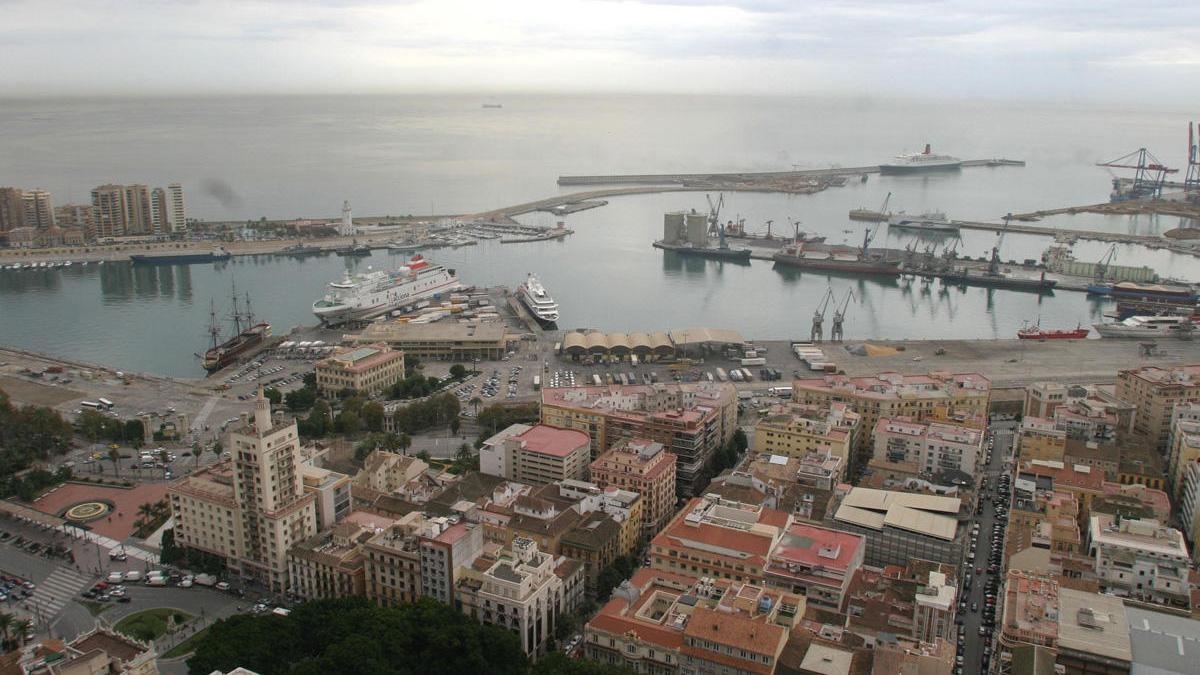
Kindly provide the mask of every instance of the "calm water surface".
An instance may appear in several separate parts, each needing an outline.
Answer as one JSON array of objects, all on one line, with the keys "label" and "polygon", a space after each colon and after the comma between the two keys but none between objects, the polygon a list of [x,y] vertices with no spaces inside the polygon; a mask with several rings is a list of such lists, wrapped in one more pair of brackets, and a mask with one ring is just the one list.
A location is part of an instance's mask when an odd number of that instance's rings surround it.
[{"label": "calm water surface", "polygon": [[[953,219],[991,220],[1005,213],[1105,201],[1111,175],[1093,164],[1145,145],[1171,163],[1186,113],[984,103],[922,104],[873,100],[751,99],[668,97],[515,97],[500,110],[482,109],[474,97],[428,98],[361,97],[40,102],[6,102],[0,108],[0,183],[50,188],[57,202],[86,201],[89,188],[105,182],[184,183],[190,215],[213,220],[334,216],[346,198],[363,214],[426,214],[480,210],[556,194],[558,174],[788,169],[793,166],[866,165],[931,141],[937,149],[966,158],[1007,157],[1027,160],[1026,168],[966,169],[959,174],[917,177],[879,177],[809,196],[726,194],[726,215],[745,217],[749,230],[762,229],[769,218],[782,233],[790,216],[833,242],[861,240],[861,226],[845,217],[850,207],[877,207],[890,191],[892,209],[945,211]],[[813,309],[828,287],[840,297],[854,290],[845,330],[850,338],[1010,338],[1023,320],[1038,318],[1057,327],[1100,321],[1104,306],[1079,293],[1059,292],[1051,296],[864,280],[780,270],[761,260],[747,266],[680,258],[649,247],[660,236],[663,211],[706,207],[702,193],[627,196],[566,219],[576,233],[565,241],[510,245],[488,240],[475,247],[432,252],[433,259],[457,269],[464,283],[517,285],[528,271],[537,271],[561,304],[563,327],[591,326],[622,331],[708,325],[736,328],[750,338],[806,337]],[[232,282],[251,292],[257,313],[281,331],[313,321],[309,306],[344,270],[391,267],[402,257],[378,250],[369,258],[240,258],[226,264],[143,268],[120,264],[35,272],[0,272],[0,342],[148,372],[197,376],[211,300],[221,306]],[[1050,225],[1152,234],[1187,224],[1171,218],[1082,216],[1048,218]],[[1164,275],[1200,280],[1200,265],[1191,257],[1121,245],[1117,263],[1152,266]],[[1009,235],[1001,252],[1005,259],[1039,258],[1049,238]],[[983,256],[996,240],[992,232],[964,231],[960,252]],[[1080,260],[1098,260],[1108,245],[1081,241],[1074,250]],[[876,242],[901,248],[913,239],[884,231]],[[529,214],[520,220],[544,226],[554,222],[548,214]]]}]

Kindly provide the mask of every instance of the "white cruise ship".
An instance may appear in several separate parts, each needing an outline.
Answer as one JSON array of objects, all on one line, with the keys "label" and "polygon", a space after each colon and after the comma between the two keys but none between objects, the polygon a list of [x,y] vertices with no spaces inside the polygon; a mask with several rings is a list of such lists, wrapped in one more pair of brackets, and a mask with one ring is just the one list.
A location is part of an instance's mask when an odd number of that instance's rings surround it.
[{"label": "white cruise ship", "polygon": [[1119,338],[1134,338],[1175,337],[1190,338],[1196,328],[1189,317],[1173,316],[1132,316],[1120,322],[1094,324],[1094,328],[1102,337]]},{"label": "white cruise ship", "polygon": [[920,153],[911,153],[898,155],[890,162],[879,165],[882,174],[900,174],[933,171],[960,170],[962,163],[961,159],[948,155],[932,153],[930,145],[926,144],[924,151]]},{"label": "white cruise ship", "polygon": [[394,271],[374,271],[353,275],[347,274],[343,279],[329,284],[330,292],[313,304],[313,312],[327,327],[351,321],[369,319],[428,298],[455,291],[462,288],[453,270],[434,264],[418,255],[410,259],[407,264]]},{"label": "white cruise ship", "polygon": [[536,275],[530,273],[525,281],[518,289],[517,294],[519,299],[537,320],[544,325],[554,324],[559,318],[558,304],[546,290]]}]

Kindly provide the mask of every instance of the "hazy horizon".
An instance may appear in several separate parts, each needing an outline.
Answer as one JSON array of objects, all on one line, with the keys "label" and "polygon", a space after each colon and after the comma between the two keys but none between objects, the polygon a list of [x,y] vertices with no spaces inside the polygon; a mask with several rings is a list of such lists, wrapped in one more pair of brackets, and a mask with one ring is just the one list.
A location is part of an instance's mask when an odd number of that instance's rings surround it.
[{"label": "hazy horizon", "polygon": [[5,19],[0,28],[0,88],[7,98],[250,95],[389,94],[488,95],[622,93],[871,96],[1164,105],[1192,104],[1189,94],[1200,82],[1200,5],[1172,1],[1148,5],[1073,0],[1051,4],[1020,0],[999,6],[984,2],[818,1],[800,6],[783,0],[577,0],[486,3],[459,1],[290,0],[97,3],[80,0],[0,0]]}]

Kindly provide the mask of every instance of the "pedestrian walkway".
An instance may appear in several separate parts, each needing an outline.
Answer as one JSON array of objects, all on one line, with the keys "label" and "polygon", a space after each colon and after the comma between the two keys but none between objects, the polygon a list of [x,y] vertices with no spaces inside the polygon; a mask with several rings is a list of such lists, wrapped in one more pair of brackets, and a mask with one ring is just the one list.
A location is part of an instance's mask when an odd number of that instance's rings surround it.
[{"label": "pedestrian walkway", "polygon": [[127,545],[109,537],[75,527],[65,525],[57,529],[80,540],[96,543],[109,550],[120,549],[130,557],[154,564],[160,562],[157,554],[133,545]]},{"label": "pedestrian walkway", "polygon": [[92,578],[66,566],[61,566],[56,569],[44,580],[38,586],[27,602],[33,615],[41,621],[49,622],[78,594],[92,583]]}]

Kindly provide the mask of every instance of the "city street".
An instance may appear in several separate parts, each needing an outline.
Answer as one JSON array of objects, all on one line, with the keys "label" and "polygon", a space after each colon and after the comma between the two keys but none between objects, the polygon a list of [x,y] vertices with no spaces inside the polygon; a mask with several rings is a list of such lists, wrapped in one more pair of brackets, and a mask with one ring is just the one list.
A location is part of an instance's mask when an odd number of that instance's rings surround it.
[{"label": "city street", "polygon": [[[997,577],[1002,580],[1004,571],[1002,566],[995,576],[988,573],[993,524],[996,522],[994,498],[983,501],[982,513],[973,520],[980,525],[975,561],[968,566],[963,565],[963,575],[972,575],[971,589],[966,594],[966,610],[958,612],[965,628],[965,645],[962,652],[964,659],[963,675],[974,675],[983,672],[981,668],[985,645],[991,645],[994,629],[990,628],[980,637],[979,630],[985,615],[985,586],[990,578]],[[991,460],[983,473],[988,479],[987,494],[994,495],[999,475],[1006,471],[1018,422],[993,422],[988,426],[995,431],[994,447]],[[975,568],[982,568],[983,574],[975,574]]]}]

